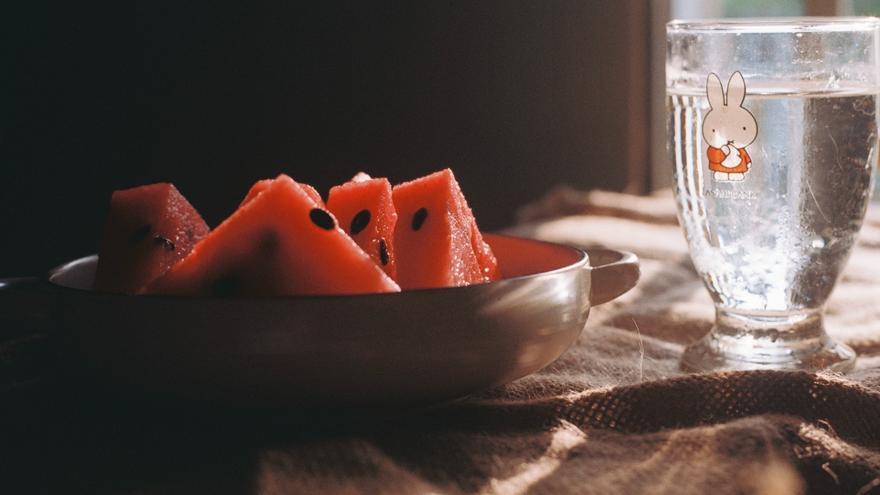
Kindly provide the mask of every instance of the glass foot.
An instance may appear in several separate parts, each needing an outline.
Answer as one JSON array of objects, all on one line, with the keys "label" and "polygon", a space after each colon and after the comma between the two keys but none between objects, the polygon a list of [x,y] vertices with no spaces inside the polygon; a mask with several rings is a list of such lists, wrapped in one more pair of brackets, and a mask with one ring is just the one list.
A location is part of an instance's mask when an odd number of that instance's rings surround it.
[{"label": "glass foot", "polygon": [[851,370],[855,365],[856,353],[849,347],[830,338],[825,331],[820,313],[803,314],[785,317],[736,314],[719,310],[715,325],[707,335],[686,349],[681,360],[681,369],[693,372],[760,369],[817,371],[828,370],[844,373]]}]

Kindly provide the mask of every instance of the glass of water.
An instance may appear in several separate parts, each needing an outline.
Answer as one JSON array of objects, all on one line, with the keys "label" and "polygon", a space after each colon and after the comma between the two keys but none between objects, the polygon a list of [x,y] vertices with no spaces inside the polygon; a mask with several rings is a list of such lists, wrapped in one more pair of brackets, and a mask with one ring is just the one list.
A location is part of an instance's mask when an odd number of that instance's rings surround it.
[{"label": "glass of water", "polygon": [[687,348],[681,362],[685,369],[700,371],[727,369],[789,369],[846,371],[854,367],[855,352],[827,336],[823,323],[823,308],[848,258],[868,206],[878,151],[878,95],[880,91],[880,20],[873,18],[793,18],[669,22],[667,29],[666,90],[668,123],[668,149],[674,165],[674,182],[679,219],[688,241],[692,261],[716,304],[716,322],[709,335]]}]

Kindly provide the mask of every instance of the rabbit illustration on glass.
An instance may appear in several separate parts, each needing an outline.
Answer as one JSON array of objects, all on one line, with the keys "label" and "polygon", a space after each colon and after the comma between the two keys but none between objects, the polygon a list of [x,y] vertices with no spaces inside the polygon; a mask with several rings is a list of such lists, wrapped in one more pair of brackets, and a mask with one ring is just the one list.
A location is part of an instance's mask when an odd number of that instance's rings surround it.
[{"label": "rabbit illustration on glass", "polygon": [[749,170],[751,165],[751,159],[745,148],[757,138],[758,128],[756,119],[743,105],[746,92],[745,82],[741,73],[738,71],[733,73],[728,82],[726,95],[718,74],[710,73],[707,80],[706,90],[710,108],[704,118],[702,130],[703,136],[708,145],[709,168],[717,181],[741,181]]}]

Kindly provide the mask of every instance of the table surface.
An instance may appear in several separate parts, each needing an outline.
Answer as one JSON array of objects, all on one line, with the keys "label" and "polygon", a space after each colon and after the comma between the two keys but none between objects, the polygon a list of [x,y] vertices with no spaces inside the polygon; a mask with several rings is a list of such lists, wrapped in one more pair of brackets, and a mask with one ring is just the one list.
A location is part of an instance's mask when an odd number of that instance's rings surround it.
[{"label": "table surface", "polygon": [[548,368],[503,387],[432,409],[376,417],[356,410],[318,417],[292,412],[245,412],[143,399],[120,399],[111,391],[97,391],[68,376],[53,357],[57,351],[36,322],[7,320],[0,331],[0,384],[4,393],[0,447],[0,492],[15,493],[550,493],[784,493],[880,493],[880,304],[880,211],[871,210],[856,249],[827,308],[828,331],[861,353],[856,370],[845,376],[791,372],[747,372],[695,375],[682,374],[677,364],[682,348],[708,331],[713,317],[712,303],[690,264],[669,194],[645,197],[560,190],[522,212],[527,221],[515,229],[520,234],[585,246],[603,246],[634,251],[641,257],[643,277],[638,287],[620,299],[594,309],[578,343]]}]

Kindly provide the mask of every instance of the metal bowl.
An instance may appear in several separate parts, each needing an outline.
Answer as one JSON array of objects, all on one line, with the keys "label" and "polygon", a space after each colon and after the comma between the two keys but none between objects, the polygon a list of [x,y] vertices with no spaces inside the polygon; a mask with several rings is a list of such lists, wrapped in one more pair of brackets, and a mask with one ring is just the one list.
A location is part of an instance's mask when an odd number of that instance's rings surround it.
[{"label": "metal bowl", "polygon": [[306,407],[397,406],[437,403],[515,380],[545,367],[571,346],[583,329],[591,306],[609,301],[633,287],[639,276],[638,260],[632,254],[609,250],[581,250],[556,244],[498,235],[485,235],[506,278],[491,283],[452,288],[413,290],[393,294],[245,298],[134,296],[91,291],[97,256],[84,257],[55,268],[42,282],[0,281],[0,298],[28,293],[52,320],[67,353],[76,357],[77,366],[122,391],[155,394],[183,399],[249,405]]}]

